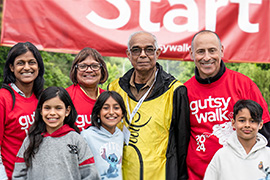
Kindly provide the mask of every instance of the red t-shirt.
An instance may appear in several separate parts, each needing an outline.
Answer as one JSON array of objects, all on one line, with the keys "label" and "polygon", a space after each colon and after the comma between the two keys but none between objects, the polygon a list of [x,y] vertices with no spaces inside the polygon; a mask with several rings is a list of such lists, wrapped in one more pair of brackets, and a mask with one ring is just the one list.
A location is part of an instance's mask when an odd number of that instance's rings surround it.
[{"label": "red t-shirt", "polygon": [[250,99],[259,103],[263,109],[263,119],[264,123],[269,122],[270,120],[267,104],[256,84],[251,79],[244,75],[226,68],[225,72],[220,79],[210,84],[201,84],[193,77],[188,81],[185,84],[188,90],[188,94],[190,107],[190,116],[191,134],[187,158],[188,171],[189,179],[194,180],[199,180],[203,179],[205,171],[213,156],[217,150],[225,145],[227,139],[233,130],[231,124],[231,120],[233,117],[233,105],[240,99]]},{"label": "red t-shirt", "polygon": [[[66,89],[71,97],[72,100],[78,114],[78,116],[75,124],[77,125],[77,126],[80,130],[81,131],[85,129],[91,125],[91,116],[92,110],[96,101],[95,99],[92,99],[85,94],[82,90],[78,84],[76,85],[72,85]],[[106,90],[104,90],[100,88],[99,89],[100,94]]]},{"label": "red t-shirt", "polygon": [[0,89],[0,140],[1,152],[3,163],[5,167],[8,178],[11,179],[12,173],[14,168],[14,164],[16,159],[16,156],[23,142],[23,141],[27,134],[30,126],[34,123],[34,112],[36,108],[38,101],[34,94],[28,98],[23,97],[16,92],[14,92],[16,100],[15,105],[13,111],[12,108],[13,102],[11,94],[8,90],[4,89]]}]

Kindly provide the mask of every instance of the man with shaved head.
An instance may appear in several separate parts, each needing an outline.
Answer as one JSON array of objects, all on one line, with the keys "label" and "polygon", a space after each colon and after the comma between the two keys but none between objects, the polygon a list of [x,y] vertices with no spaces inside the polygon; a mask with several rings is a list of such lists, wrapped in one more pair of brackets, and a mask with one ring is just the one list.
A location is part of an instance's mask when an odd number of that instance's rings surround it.
[{"label": "man with shaved head", "polygon": [[216,33],[208,30],[203,30],[194,35],[191,45],[190,55],[196,65],[195,70],[195,75],[184,84],[188,88],[188,93],[190,112],[190,120],[191,134],[188,149],[187,163],[188,167],[189,180],[199,180],[203,179],[206,168],[211,159],[217,150],[226,145],[226,140],[234,130],[231,125],[231,121],[233,117],[233,105],[240,99],[250,99],[255,101],[263,107],[263,115],[264,127],[260,132],[266,136],[269,142],[270,119],[267,104],[257,86],[251,79],[244,75],[226,68],[224,63],[222,60],[224,49],[221,43],[220,39]]}]

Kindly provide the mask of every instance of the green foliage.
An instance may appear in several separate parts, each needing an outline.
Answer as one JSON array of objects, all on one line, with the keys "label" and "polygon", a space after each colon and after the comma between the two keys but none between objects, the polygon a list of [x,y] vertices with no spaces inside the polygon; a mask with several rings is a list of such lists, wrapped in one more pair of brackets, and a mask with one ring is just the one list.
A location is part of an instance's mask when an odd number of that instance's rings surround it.
[{"label": "green foliage", "polygon": [[45,80],[45,84],[44,88],[46,88],[50,86],[60,86],[65,88],[71,85],[72,83],[70,79],[69,78],[69,73],[71,66],[72,62],[74,59],[75,55],[70,54],[56,53],[41,51],[41,54],[44,62],[45,70],[44,78]]},{"label": "green foliage", "polygon": [[122,75],[121,74],[119,70],[119,69],[116,64],[113,64],[113,66],[110,62],[106,62],[107,67],[109,74],[108,80],[103,84],[99,86],[101,88],[105,90],[107,90],[107,87],[109,83],[118,78]]},{"label": "green foliage", "polygon": [[3,80],[3,74],[4,66],[6,61],[7,55],[10,49],[9,47],[0,47],[0,87],[2,86]]}]

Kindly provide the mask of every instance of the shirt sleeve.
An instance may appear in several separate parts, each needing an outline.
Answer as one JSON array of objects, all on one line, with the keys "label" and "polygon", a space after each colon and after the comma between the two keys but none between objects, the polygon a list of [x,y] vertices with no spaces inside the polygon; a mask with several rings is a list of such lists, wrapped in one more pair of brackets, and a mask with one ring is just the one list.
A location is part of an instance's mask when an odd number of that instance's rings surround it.
[{"label": "shirt sleeve", "polygon": [[80,136],[80,140],[79,147],[80,148],[79,153],[79,168],[82,180],[89,179],[95,180],[99,180],[100,178],[99,174],[96,168],[94,158],[92,153],[86,142],[83,138],[84,137]]},{"label": "shirt sleeve", "polygon": [[218,180],[219,178],[218,172],[220,171],[218,164],[217,166],[218,161],[218,157],[219,155],[217,152],[213,157],[207,168],[205,173],[204,178],[203,180]]},{"label": "shirt sleeve", "polygon": [[7,180],[8,179],[7,176],[4,165],[3,165],[2,161],[1,150],[1,146],[0,148],[0,180]]},{"label": "shirt sleeve", "polygon": [[26,164],[23,157],[24,152],[26,149],[28,143],[27,142],[27,138],[26,138],[23,143],[17,155],[14,167],[14,170],[12,176],[12,180],[23,180],[27,179],[27,169]]}]

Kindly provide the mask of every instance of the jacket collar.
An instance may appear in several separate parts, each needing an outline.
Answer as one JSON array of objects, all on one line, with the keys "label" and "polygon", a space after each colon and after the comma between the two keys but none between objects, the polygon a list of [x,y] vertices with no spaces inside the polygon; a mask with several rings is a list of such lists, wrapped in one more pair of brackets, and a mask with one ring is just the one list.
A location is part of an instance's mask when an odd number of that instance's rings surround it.
[{"label": "jacket collar", "polygon": [[223,74],[225,73],[226,69],[226,67],[223,61],[221,59],[220,68],[220,69],[218,73],[213,77],[211,77],[203,79],[199,76],[199,72],[197,67],[195,67],[195,77],[198,82],[202,84],[210,84],[220,79]]}]

